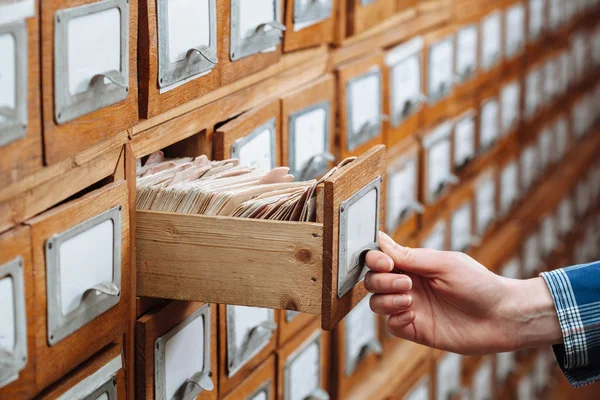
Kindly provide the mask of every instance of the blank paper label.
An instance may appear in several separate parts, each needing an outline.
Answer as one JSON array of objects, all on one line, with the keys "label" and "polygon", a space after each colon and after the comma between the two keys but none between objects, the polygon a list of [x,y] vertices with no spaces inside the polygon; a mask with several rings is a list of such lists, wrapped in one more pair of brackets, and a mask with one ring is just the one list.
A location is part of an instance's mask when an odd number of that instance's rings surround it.
[{"label": "blank paper label", "polygon": [[[5,107],[12,109],[16,109],[16,41],[14,36],[8,32],[4,34],[0,34],[0,53],[3,57],[0,57],[0,108]],[[0,123],[3,117],[0,115]]]},{"label": "blank paper label", "polygon": [[95,285],[105,282],[113,282],[114,243],[114,231],[113,220],[107,220],[74,236],[60,244],[59,257],[61,308],[62,313],[66,315],[75,310],[80,306],[84,292]]},{"label": "blank paper label", "polygon": [[68,73],[69,91],[71,95],[82,93],[88,90],[91,80],[95,75],[121,70],[121,16],[118,8],[114,8],[87,15],[76,17],[68,21]]},{"label": "blank paper label", "polygon": [[441,186],[439,185],[445,183],[450,173],[450,144],[449,140],[441,140],[433,145],[428,151],[427,160],[427,176],[428,198],[429,201],[433,201],[437,190]]},{"label": "blank paper label", "polygon": [[394,171],[388,171],[388,183],[387,210],[386,214],[387,218],[387,224],[388,230],[396,230],[403,211],[407,209],[415,200],[416,189],[417,167],[415,159],[411,159],[405,163],[401,169]]},{"label": "blank paper label", "polygon": [[515,363],[515,357],[514,352],[506,352],[504,353],[500,353],[496,354],[496,379],[500,382],[504,382],[505,380],[514,369]]},{"label": "blank paper label", "polygon": [[482,182],[477,189],[476,196],[477,211],[476,214],[476,221],[477,231],[479,235],[482,235],[485,231],[487,227],[495,217],[495,183],[493,179],[489,178]]},{"label": "blank paper label", "polygon": [[318,343],[313,342],[297,356],[289,367],[290,379],[290,391],[291,395],[290,400],[303,400],[308,398],[315,389],[319,388],[320,384],[320,353]]},{"label": "blank paper label", "polygon": [[456,66],[457,74],[460,76],[464,75],[469,70],[473,72],[475,71],[477,64],[477,57],[478,31],[475,26],[470,26],[460,30],[457,35],[456,43],[457,47],[457,55]]},{"label": "blank paper label", "polygon": [[518,188],[519,184],[518,179],[518,166],[516,160],[506,165],[501,172],[500,193],[500,208],[502,213],[505,213],[509,211],[512,205],[517,198],[518,194]]},{"label": "blank paper label", "polygon": [[507,57],[513,57],[521,50],[524,43],[525,31],[525,10],[523,4],[517,3],[508,9],[506,13],[506,20],[505,41],[506,39],[505,49]]},{"label": "blank paper label", "polygon": [[313,156],[325,152],[325,143],[328,141],[326,127],[327,113],[324,108],[317,108],[310,112],[304,114],[295,119],[295,162],[294,169],[299,172],[305,168],[308,162]]},{"label": "blank paper label", "polygon": [[519,82],[513,82],[502,87],[501,96],[501,129],[503,134],[507,134],[515,125],[518,121],[520,116],[520,101],[521,87]]},{"label": "blank paper label", "polygon": [[432,46],[429,53],[430,54],[429,63],[428,90],[430,97],[437,98],[442,94],[438,91],[443,87],[449,88],[453,80],[454,53],[453,40],[451,39],[447,39]]},{"label": "blank paper label", "polygon": [[473,380],[472,393],[471,400],[488,400],[493,398],[492,364],[492,360],[487,360],[481,365],[475,374]]},{"label": "blank paper label", "polygon": [[168,31],[169,58],[171,63],[183,60],[190,49],[197,48],[201,45],[210,46],[210,17],[209,0],[168,0]]},{"label": "blank paper label", "polygon": [[530,277],[535,272],[539,265],[540,255],[540,247],[539,238],[537,234],[531,234],[527,239],[525,243],[523,265],[526,277]]},{"label": "blank paper label", "polygon": [[241,165],[247,165],[260,170],[269,170],[275,167],[273,160],[272,148],[273,148],[271,129],[264,129],[241,147],[239,151],[239,160]]},{"label": "blank paper label", "polygon": [[275,0],[257,0],[249,1],[239,0],[237,3],[240,8],[239,12],[240,18],[239,34],[241,39],[244,39],[252,36],[256,32],[256,28],[261,24],[271,22],[277,19],[275,4]]},{"label": "blank paper label", "polygon": [[454,166],[462,166],[467,160],[475,156],[475,122],[473,114],[463,118],[456,123],[455,128],[455,137]]},{"label": "blank paper label", "polygon": [[380,74],[369,74],[352,82],[350,90],[350,109],[352,125],[352,134],[357,135],[362,127],[365,123],[374,124],[378,122],[381,114],[380,105],[381,89]]},{"label": "blank paper label", "polygon": [[499,56],[501,53],[501,14],[498,12],[494,12],[485,18],[482,23],[481,61],[482,68],[489,69],[496,65],[500,60]]},{"label": "blank paper label", "polygon": [[[233,321],[233,329],[235,336],[235,345],[236,349],[240,349],[247,338],[248,333],[254,328],[264,322],[273,320],[270,310],[265,308],[260,308],[240,306],[232,306],[227,308],[227,312],[233,312],[233,319],[228,321]],[[268,338],[265,343],[268,342]]]},{"label": "blank paper label", "polygon": [[421,91],[421,69],[420,58],[417,54],[393,66],[391,70],[392,78],[392,105],[394,120],[397,125],[401,120],[400,118],[407,102],[412,102],[419,98]]},{"label": "blank paper label", "polygon": [[544,25],[544,0],[529,0],[529,29],[528,33],[529,37],[529,40],[536,40],[540,35]]},{"label": "blank paper label", "polygon": [[357,266],[353,261],[357,259],[367,246],[371,245],[376,240],[378,196],[377,190],[373,189],[367,193],[354,203],[348,207],[348,213],[346,255],[345,266],[348,272]]},{"label": "blank paper label", "polygon": [[203,317],[198,317],[185,326],[184,328],[168,339],[165,345],[165,377],[166,399],[172,399],[181,386],[194,374],[204,370],[205,329]]},{"label": "blank paper label", "polygon": [[14,283],[12,277],[8,276],[0,280],[0,352],[3,351],[10,353],[14,352],[16,341],[16,324]]}]

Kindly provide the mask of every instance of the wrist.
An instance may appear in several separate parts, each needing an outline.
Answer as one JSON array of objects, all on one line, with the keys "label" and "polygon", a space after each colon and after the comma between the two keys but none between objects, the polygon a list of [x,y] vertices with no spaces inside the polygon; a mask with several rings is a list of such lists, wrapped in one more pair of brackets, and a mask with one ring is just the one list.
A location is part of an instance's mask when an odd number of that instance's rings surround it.
[{"label": "wrist", "polygon": [[507,316],[513,329],[515,350],[562,343],[563,337],[556,310],[551,293],[542,277],[524,280],[508,279],[509,288],[507,297],[511,305],[508,309]]}]

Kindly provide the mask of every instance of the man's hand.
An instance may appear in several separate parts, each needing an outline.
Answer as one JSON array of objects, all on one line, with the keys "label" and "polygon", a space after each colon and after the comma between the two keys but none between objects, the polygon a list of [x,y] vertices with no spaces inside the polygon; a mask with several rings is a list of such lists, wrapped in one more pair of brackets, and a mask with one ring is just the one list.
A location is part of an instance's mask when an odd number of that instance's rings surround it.
[{"label": "man's hand", "polygon": [[562,342],[562,335],[550,293],[542,277],[523,281],[504,278],[493,273],[466,254],[425,249],[414,249],[400,246],[384,233],[379,234],[379,244],[382,251],[372,251],[367,254],[366,262],[370,270],[365,279],[366,288],[375,294],[370,299],[371,309],[378,314],[390,315],[387,325],[389,332],[395,336],[439,349],[467,355],[493,353]]}]

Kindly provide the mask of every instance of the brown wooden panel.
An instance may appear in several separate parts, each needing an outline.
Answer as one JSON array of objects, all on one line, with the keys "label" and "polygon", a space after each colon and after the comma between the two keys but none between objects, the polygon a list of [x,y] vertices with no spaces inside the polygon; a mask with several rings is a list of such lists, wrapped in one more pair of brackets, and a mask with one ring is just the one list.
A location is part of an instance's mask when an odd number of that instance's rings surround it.
[{"label": "brown wooden panel", "polygon": [[228,395],[223,400],[245,400],[249,399],[264,387],[268,392],[267,400],[275,400],[276,396],[276,356],[274,354],[269,357],[258,367]]},{"label": "brown wooden panel", "polygon": [[285,53],[301,49],[330,43],[333,41],[335,16],[340,3],[333,1],[331,2],[332,8],[330,17],[312,25],[296,31],[294,28],[294,12],[295,0],[285,1],[284,8],[284,20],[286,27],[283,39],[283,50]]}]

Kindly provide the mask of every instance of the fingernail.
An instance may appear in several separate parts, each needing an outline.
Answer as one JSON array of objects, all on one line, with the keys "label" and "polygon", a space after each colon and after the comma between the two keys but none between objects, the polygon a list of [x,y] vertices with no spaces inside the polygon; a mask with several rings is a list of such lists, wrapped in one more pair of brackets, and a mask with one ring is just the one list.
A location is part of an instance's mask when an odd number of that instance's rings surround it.
[{"label": "fingernail", "polygon": [[376,268],[379,270],[386,271],[390,271],[390,273],[393,269],[393,264],[391,260],[386,258],[382,258],[376,262]]},{"label": "fingernail", "polygon": [[410,290],[412,287],[412,280],[409,279],[411,278],[406,277],[402,278],[399,278],[393,281],[393,289],[396,290]]},{"label": "fingernail", "polygon": [[408,295],[404,295],[402,296],[398,296],[394,297],[393,302],[394,306],[399,307],[407,307],[411,305],[412,301],[412,296]]}]

